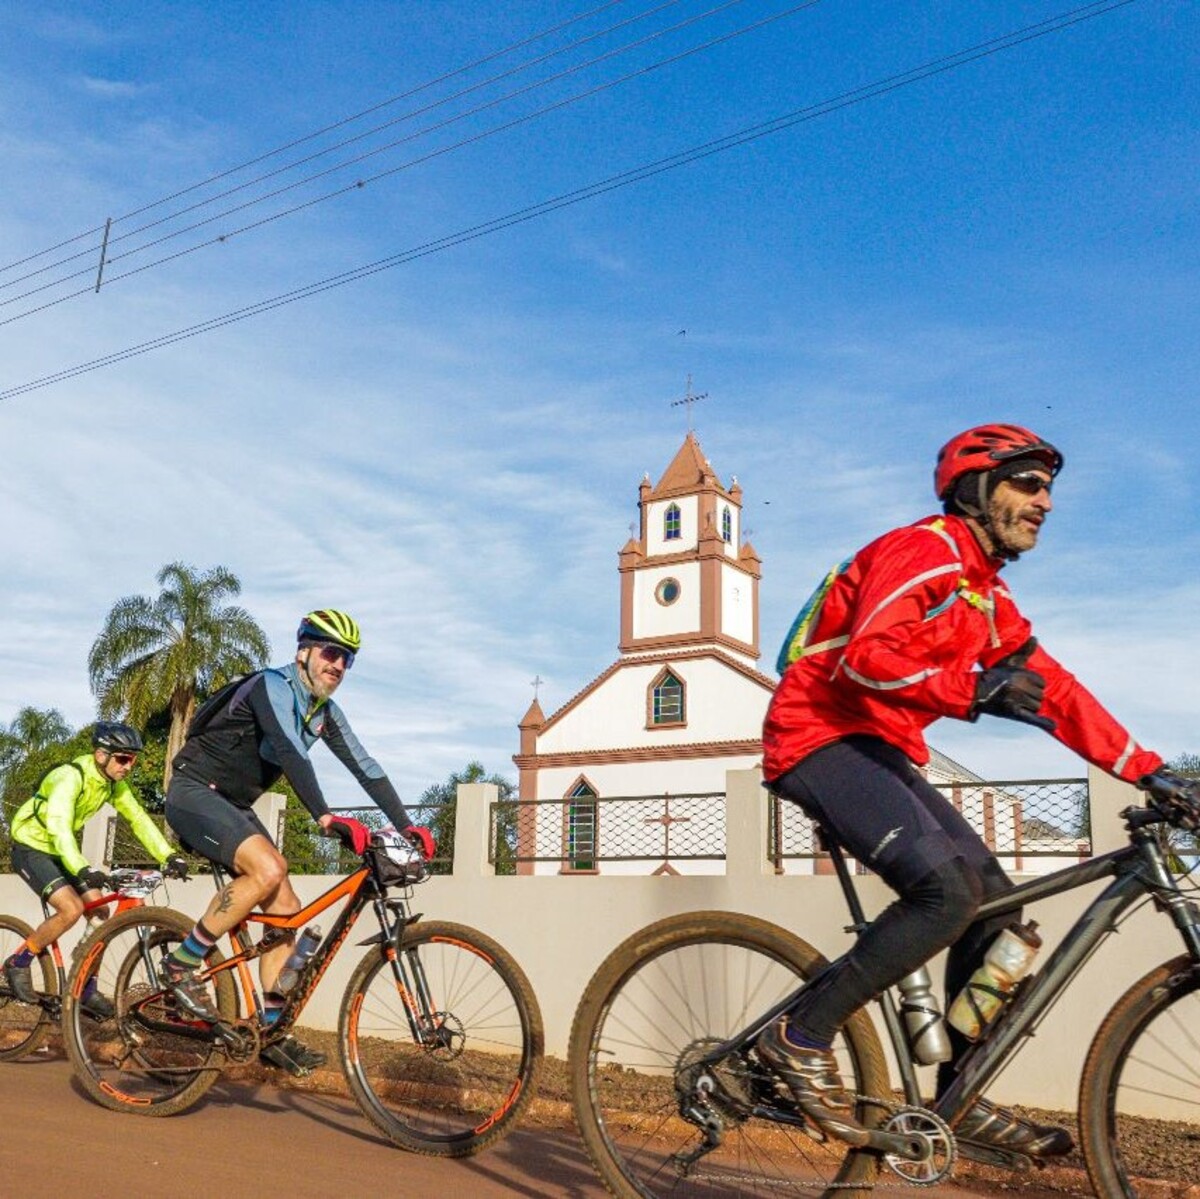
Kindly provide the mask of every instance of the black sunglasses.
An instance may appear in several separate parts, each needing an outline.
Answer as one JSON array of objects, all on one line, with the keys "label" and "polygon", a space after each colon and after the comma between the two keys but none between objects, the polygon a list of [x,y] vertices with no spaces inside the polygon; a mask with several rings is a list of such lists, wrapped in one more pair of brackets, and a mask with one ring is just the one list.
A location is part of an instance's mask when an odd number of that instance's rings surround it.
[{"label": "black sunglasses", "polygon": [[1044,490],[1048,494],[1052,492],[1053,481],[1033,472],[1023,472],[1008,477],[1005,481],[1022,494],[1033,497]]},{"label": "black sunglasses", "polygon": [[355,659],[355,653],[347,648],[329,643],[318,645],[318,656],[326,662],[334,663],[340,660],[344,660],[346,671],[351,668]]}]

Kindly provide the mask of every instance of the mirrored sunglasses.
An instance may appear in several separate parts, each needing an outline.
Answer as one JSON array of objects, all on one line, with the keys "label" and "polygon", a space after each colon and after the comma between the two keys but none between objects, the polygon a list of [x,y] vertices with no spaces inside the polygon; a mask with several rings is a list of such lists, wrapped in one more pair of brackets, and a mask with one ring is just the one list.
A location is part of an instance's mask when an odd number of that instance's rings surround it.
[{"label": "mirrored sunglasses", "polygon": [[1053,481],[1035,472],[1023,472],[1008,477],[1005,481],[1022,494],[1029,496],[1035,496],[1044,490],[1048,494],[1052,492]]},{"label": "mirrored sunglasses", "polygon": [[109,755],[115,763],[121,766],[131,765],[137,761],[137,753],[117,752],[113,752]]},{"label": "mirrored sunglasses", "polygon": [[344,660],[345,669],[349,670],[352,666],[356,656],[354,652],[338,645],[326,643],[317,647],[318,656],[325,662],[333,663]]}]

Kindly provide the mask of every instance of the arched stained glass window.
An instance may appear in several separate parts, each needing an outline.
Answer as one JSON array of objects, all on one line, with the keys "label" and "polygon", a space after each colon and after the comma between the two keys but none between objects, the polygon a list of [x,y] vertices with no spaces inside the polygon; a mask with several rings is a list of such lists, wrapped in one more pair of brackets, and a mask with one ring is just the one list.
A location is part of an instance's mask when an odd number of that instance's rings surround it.
[{"label": "arched stained glass window", "polygon": [[573,871],[593,871],[596,867],[597,823],[597,792],[586,780],[581,780],[570,792],[567,805],[566,852],[568,868]]},{"label": "arched stained glass window", "polygon": [[667,507],[664,516],[664,540],[678,540],[681,536],[681,512],[679,506],[673,503]]},{"label": "arched stained glass window", "polygon": [[722,510],[722,538],[727,543],[732,542],[733,534],[733,526],[731,509],[726,505]]},{"label": "arched stained glass window", "polygon": [[653,687],[651,720],[654,725],[681,724],[685,722],[684,697],[683,683],[670,671],[666,671]]}]

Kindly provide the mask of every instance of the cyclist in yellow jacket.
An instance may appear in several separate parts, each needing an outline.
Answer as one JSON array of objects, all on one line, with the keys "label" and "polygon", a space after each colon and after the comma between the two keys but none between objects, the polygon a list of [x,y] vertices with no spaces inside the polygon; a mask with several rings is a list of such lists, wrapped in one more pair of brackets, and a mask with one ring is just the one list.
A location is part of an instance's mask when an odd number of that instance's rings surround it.
[{"label": "cyclist in yellow jacket", "polygon": [[[102,721],[96,724],[92,736],[93,751],[54,768],[42,780],[35,795],[19,808],[11,824],[12,866],[53,912],[3,964],[4,979],[11,993],[22,1003],[38,1004],[31,968],[35,956],[75,925],[84,912],[84,904],[99,898],[106,880],[103,872],[92,868],[80,850],[78,835],[87,820],[108,802],[127,820],[141,844],[170,876],[186,878],[187,861],[173,849],[135,797],[126,780],[144,744],[139,733],[127,724]],[[92,987],[82,998],[82,1006],[94,1015],[105,1019],[113,1014],[112,1002]],[[103,907],[94,913],[103,918],[109,913]]]}]

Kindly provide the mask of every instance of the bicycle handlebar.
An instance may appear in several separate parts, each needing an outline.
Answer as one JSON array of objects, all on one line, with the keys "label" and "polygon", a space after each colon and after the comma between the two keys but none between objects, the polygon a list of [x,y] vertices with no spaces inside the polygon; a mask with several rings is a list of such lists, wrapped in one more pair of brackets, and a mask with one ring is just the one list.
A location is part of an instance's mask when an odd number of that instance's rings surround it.
[{"label": "bicycle handlebar", "polygon": [[1173,826],[1195,833],[1200,831],[1200,780],[1182,777],[1168,770],[1164,770],[1143,777],[1138,783],[1139,788],[1147,792],[1149,805]]}]

